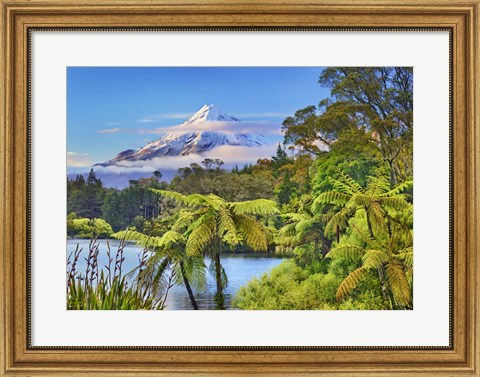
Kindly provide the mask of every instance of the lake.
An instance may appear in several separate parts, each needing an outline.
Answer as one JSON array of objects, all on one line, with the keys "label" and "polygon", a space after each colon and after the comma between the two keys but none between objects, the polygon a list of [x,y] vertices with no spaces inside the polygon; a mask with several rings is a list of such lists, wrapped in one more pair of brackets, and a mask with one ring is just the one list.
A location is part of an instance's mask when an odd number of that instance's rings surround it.
[{"label": "lake", "polygon": [[[264,273],[279,265],[285,259],[274,257],[265,257],[260,253],[252,253],[222,254],[222,264],[228,278],[228,287],[224,290],[226,307],[229,308],[231,300],[240,287],[255,277],[259,277]],[[191,310],[192,308],[184,285],[172,287],[168,293],[166,310]],[[215,306],[213,298],[216,290],[216,286],[214,278],[208,271],[208,267],[210,262],[207,257],[206,263],[207,267],[207,288],[205,292],[195,292],[195,296],[199,309],[214,309]],[[139,254],[143,248],[131,243],[127,243],[124,252],[125,262],[124,260],[123,271],[130,271],[139,265]],[[88,254],[89,239],[67,239],[67,257],[75,249],[77,244],[84,248],[77,264],[77,271],[85,272],[86,262],[84,259]],[[98,260],[99,268],[107,264],[108,260],[106,253],[107,249],[107,240],[99,240],[100,249]],[[115,240],[109,240],[112,256],[114,259],[119,241]]]}]

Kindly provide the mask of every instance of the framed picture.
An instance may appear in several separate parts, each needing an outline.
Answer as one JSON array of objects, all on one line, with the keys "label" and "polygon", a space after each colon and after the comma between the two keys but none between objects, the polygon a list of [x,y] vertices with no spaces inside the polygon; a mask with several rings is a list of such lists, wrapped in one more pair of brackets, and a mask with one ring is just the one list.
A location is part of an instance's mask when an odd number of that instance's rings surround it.
[{"label": "framed picture", "polygon": [[478,2],[374,3],[293,2],[139,2],[51,2],[3,2],[2,151],[2,308],[1,375],[146,374],[318,374],[479,376],[478,287],[478,186],[480,160],[478,103]]}]

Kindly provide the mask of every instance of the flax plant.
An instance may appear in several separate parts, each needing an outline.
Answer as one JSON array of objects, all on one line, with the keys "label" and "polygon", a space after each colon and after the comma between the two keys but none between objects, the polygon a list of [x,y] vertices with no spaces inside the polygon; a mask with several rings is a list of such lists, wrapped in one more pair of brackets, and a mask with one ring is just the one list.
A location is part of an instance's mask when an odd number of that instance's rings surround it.
[{"label": "flax plant", "polygon": [[160,310],[164,309],[167,296],[171,285],[167,285],[163,291],[154,286],[151,281],[145,281],[142,277],[141,271],[145,268],[148,257],[146,249],[142,250],[139,265],[136,270],[140,271],[134,279],[131,273],[124,273],[123,263],[125,259],[124,250],[126,245],[125,240],[120,240],[115,256],[111,256],[110,244],[107,241],[107,254],[108,262],[100,272],[98,264],[99,246],[97,239],[92,239],[89,244],[88,256],[84,258],[86,262],[86,267],[83,275],[77,268],[82,249],[77,245],[76,250],[69,255],[67,263],[67,310]]}]

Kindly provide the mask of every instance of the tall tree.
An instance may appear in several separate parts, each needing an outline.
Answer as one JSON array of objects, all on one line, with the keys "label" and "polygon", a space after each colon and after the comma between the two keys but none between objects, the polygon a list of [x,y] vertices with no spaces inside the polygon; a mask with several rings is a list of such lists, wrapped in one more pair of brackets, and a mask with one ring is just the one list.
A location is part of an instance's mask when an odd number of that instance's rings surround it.
[{"label": "tall tree", "polygon": [[85,192],[86,208],[88,211],[88,217],[92,219],[101,217],[101,209],[105,192],[102,182],[96,175],[93,169],[91,169],[87,178],[85,188]]},{"label": "tall tree", "polygon": [[412,177],[413,163],[412,151],[413,145],[413,70],[408,67],[356,68],[340,67],[325,69],[320,76],[318,84],[331,89],[331,97],[320,102],[318,107],[309,106],[296,112],[293,117],[288,117],[284,120],[282,130],[284,132],[285,142],[304,152],[320,155],[334,145],[346,131],[358,129],[368,133],[370,141],[378,150],[390,171],[390,181],[392,185]]},{"label": "tall tree", "polygon": [[325,111],[319,121],[324,123],[332,119],[332,113],[340,108],[358,125],[366,127],[371,133],[372,142],[376,144],[384,159],[390,167],[390,180],[392,185],[409,177],[405,176],[405,169],[400,168],[399,155],[410,160],[401,162],[406,165],[407,174],[411,172],[411,151],[413,140],[413,69],[409,67],[353,68],[341,67],[343,68],[328,68],[323,71],[318,82],[323,86],[331,88],[331,93],[335,103],[331,105],[325,104]]}]

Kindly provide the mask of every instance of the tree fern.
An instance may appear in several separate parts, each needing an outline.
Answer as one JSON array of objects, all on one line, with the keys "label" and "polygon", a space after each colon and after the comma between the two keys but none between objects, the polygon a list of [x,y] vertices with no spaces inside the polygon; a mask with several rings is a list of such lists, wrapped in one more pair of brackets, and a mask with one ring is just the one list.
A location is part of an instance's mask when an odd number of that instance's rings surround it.
[{"label": "tree fern", "polygon": [[203,216],[202,220],[197,225],[193,227],[188,237],[186,244],[186,249],[187,255],[191,256],[195,256],[200,255],[211,242],[215,236],[216,230],[216,221],[215,217],[210,214]]},{"label": "tree fern", "polygon": [[346,228],[349,220],[356,211],[355,208],[348,207],[344,207],[332,216],[326,225],[325,230],[325,234],[334,233],[337,229],[342,229]]},{"label": "tree fern", "polygon": [[394,188],[382,194],[382,196],[386,197],[390,197],[398,195],[406,191],[409,191],[413,189],[413,181],[410,180],[402,183],[398,185]]},{"label": "tree fern", "polygon": [[367,185],[365,190],[363,191],[368,195],[373,197],[378,196],[387,192],[390,190],[390,182],[388,178],[384,175],[379,175],[375,176],[370,176],[367,181]]},{"label": "tree fern", "polygon": [[337,298],[342,299],[351,292],[366,275],[358,270],[363,271],[376,271],[383,290],[391,295],[392,299],[393,308],[407,308],[411,307],[412,299],[411,285],[413,276],[412,272],[413,254],[413,250],[411,244],[411,238],[407,237],[402,237],[397,234],[400,228],[395,227],[391,230],[392,234],[382,239],[374,239],[362,234],[362,232],[359,228],[354,226],[352,229],[361,236],[361,243],[364,245],[341,244],[330,251],[327,255],[332,258],[343,258],[354,261],[356,259],[361,258],[361,266],[345,278],[337,292]]},{"label": "tree fern", "polygon": [[327,255],[327,257],[333,258],[337,257],[341,257],[351,261],[359,260],[364,256],[365,252],[364,248],[356,245],[346,244],[348,245],[342,245],[331,249]]},{"label": "tree fern", "polygon": [[402,184],[391,190],[390,189],[388,178],[382,175],[374,176],[369,177],[365,188],[363,188],[350,177],[343,174],[339,180],[334,180],[333,191],[322,193],[314,200],[312,207],[312,211],[317,214],[322,213],[325,205],[329,204],[340,207],[331,218],[325,229],[326,233],[332,232],[337,229],[345,229],[348,223],[349,218],[353,216],[359,208],[366,212],[369,230],[373,237],[376,233],[382,234],[386,232],[387,228],[386,218],[390,211],[406,211],[411,209],[411,205],[406,201],[405,197],[401,192],[406,189],[409,185]]},{"label": "tree fern", "polygon": [[378,203],[379,203],[387,208],[393,209],[399,211],[411,210],[411,204],[407,202],[404,196],[400,194],[396,194],[398,195],[394,197],[392,196],[387,196],[379,197],[378,199]]},{"label": "tree fern", "polygon": [[150,188],[151,191],[160,195],[173,199],[178,202],[187,205],[191,204],[191,202],[188,198],[188,196],[175,192],[171,191],[154,189],[155,188]]},{"label": "tree fern", "polygon": [[262,224],[256,220],[250,217],[243,215],[235,215],[234,220],[237,227],[238,231],[241,235],[244,242],[255,251],[267,251],[268,247],[268,241],[266,232]]},{"label": "tree fern", "polygon": [[398,306],[403,307],[408,307],[411,303],[411,295],[410,284],[409,284],[403,268],[401,264],[396,260],[392,260],[386,267],[386,276],[387,282],[391,291],[393,295],[394,299]]},{"label": "tree fern", "polygon": [[154,242],[154,239],[140,232],[133,230],[126,230],[124,231],[120,231],[111,235],[111,237],[117,239],[121,240],[122,239],[129,241],[133,241],[137,243],[139,245],[143,247],[153,246]]},{"label": "tree fern", "polygon": [[413,247],[409,247],[399,251],[398,252],[396,256],[397,258],[398,259],[403,262],[406,266],[411,267],[409,268],[413,267]]},{"label": "tree fern", "polygon": [[338,289],[336,296],[337,300],[342,300],[346,296],[347,296],[356,288],[357,288],[360,282],[365,276],[367,274],[368,270],[363,267],[359,267],[359,268],[353,271],[343,280]]},{"label": "tree fern", "polygon": [[333,191],[329,191],[331,192],[326,192],[319,194],[313,202],[312,209],[314,213],[318,213],[324,204],[332,204],[344,206],[350,201],[351,195],[341,192]]},{"label": "tree fern", "polygon": [[373,249],[366,251],[362,258],[362,262],[363,266],[367,269],[376,269],[383,268],[383,265],[388,262],[389,258],[387,254],[380,250],[376,250]]},{"label": "tree fern", "polygon": [[231,213],[225,208],[220,208],[218,211],[218,228],[217,232],[221,239],[225,241],[228,245],[233,246],[237,245],[240,241],[237,233],[237,229]]},{"label": "tree fern", "polygon": [[378,202],[372,202],[366,209],[368,223],[372,226],[372,231],[376,234],[381,234],[385,233],[387,229],[387,225],[385,219],[384,213],[381,206]]},{"label": "tree fern", "polygon": [[[183,235],[186,240],[186,254],[191,258],[209,254],[212,259],[217,286],[216,301],[222,309],[224,300],[223,289],[226,283],[220,278],[223,272],[220,260],[220,253],[225,245],[233,247],[240,243],[246,244],[254,250],[264,251],[268,249],[270,234],[266,228],[255,216],[266,216],[279,213],[274,201],[262,199],[240,202],[228,202],[213,194],[206,195],[194,194],[186,196],[178,193],[162,190],[154,190],[159,194],[173,199],[182,205],[186,206],[190,215],[183,214],[175,224],[175,231],[179,232],[182,227],[186,228]],[[188,265],[181,267],[186,270]]]},{"label": "tree fern", "polygon": [[258,199],[256,200],[247,201],[239,202],[235,202],[229,203],[229,207],[234,214],[241,215],[271,215],[279,213],[276,202],[271,200],[263,199]]}]

